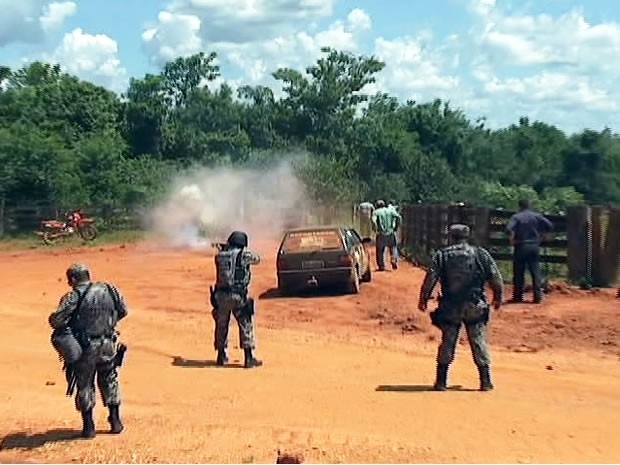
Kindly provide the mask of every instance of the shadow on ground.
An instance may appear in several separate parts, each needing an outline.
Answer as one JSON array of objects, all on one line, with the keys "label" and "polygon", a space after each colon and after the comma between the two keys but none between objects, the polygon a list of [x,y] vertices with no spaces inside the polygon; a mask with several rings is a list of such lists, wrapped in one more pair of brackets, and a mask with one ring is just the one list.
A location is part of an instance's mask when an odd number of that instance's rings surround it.
[{"label": "shadow on ground", "polygon": [[70,429],[53,429],[45,432],[31,434],[24,432],[19,432],[7,435],[0,442],[0,450],[25,449],[32,450],[44,446],[45,444],[63,442],[81,439],[81,431]]},{"label": "shadow on ground", "polygon": [[[375,390],[377,392],[430,392],[434,390],[432,385],[378,385]],[[478,389],[464,388],[460,385],[454,385],[447,388],[448,391],[469,392],[474,392]]]},{"label": "shadow on ground", "polygon": [[223,366],[218,366],[215,360],[207,360],[187,359],[183,357],[179,356],[174,356],[171,363],[173,366],[187,368],[243,368],[243,364],[238,362],[229,362]]},{"label": "shadow on ground", "polygon": [[283,295],[277,288],[272,288],[267,290],[260,294],[258,298],[261,300],[266,300],[282,298],[322,298],[343,296],[349,294],[343,288],[342,286],[328,286],[314,289],[304,289],[289,292]]}]

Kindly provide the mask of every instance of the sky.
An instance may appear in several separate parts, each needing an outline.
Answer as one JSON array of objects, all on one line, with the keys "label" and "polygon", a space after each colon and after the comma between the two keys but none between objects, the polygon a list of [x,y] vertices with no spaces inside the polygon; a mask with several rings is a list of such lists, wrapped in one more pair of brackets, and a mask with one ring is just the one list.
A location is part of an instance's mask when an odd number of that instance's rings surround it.
[{"label": "sky", "polygon": [[616,0],[300,0],[89,0],[60,1],[38,0],[0,0],[0,64],[16,68],[36,59],[61,64],[66,71],[120,93],[126,90],[130,77],[140,78],[146,73],[157,73],[166,61],[201,51],[217,53],[222,76],[214,85],[225,81],[234,88],[243,84],[271,86],[279,96],[280,89],[270,74],[281,66],[302,70],[320,57],[320,48],[326,46],[363,55],[374,55],[387,64],[367,93],[387,92],[404,101],[426,102],[439,98],[464,111],[473,120],[484,116],[489,127],[498,128],[515,123],[523,116],[553,124],[570,133],[588,128],[600,130],[607,126],[620,133],[620,3]]}]

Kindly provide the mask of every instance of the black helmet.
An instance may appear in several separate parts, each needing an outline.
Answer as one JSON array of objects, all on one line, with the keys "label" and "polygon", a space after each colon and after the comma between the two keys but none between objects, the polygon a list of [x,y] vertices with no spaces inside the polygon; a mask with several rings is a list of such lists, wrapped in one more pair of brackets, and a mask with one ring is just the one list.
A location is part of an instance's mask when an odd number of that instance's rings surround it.
[{"label": "black helmet", "polygon": [[227,244],[232,247],[244,248],[248,246],[248,237],[246,233],[241,231],[233,231],[229,236],[227,240]]},{"label": "black helmet", "polygon": [[87,266],[81,263],[77,263],[70,266],[66,271],[66,276],[68,280],[73,279],[78,282],[85,281],[90,281],[90,272]]},{"label": "black helmet", "polygon": [[450,225],[449,230],[451,237],[457,240],[468,239],[470,236],[470,229],[468,225],[462,224],[457,224]]}]

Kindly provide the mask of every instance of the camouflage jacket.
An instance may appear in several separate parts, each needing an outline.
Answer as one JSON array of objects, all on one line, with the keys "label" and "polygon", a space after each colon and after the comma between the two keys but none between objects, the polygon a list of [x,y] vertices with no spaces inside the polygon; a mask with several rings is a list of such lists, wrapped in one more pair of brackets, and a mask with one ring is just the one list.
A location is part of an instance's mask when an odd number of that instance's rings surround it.
[{"label": "camouflage jacket", "polygon": [[[484,298],[484,291],[483,287],[485,283],[489,283],[493,290],[495,300],[501,300],[503,297],[503,279],[496,262],[487,250],[481,247],[476,247],[478,259],[482,269],[481,271],[482,275],[479,283],[480,287],[478,290],[480,295]],[[428,301],[436,285],[444,274],[445,261],[444,257],[449,248],[458,247],[472,247],[465,240],[454,245],[441,249],[435,253],[420,290],[420,300]]]},{"label": "camouflage jacket", "polygon": [[[69,326],[77,333],[92,337],[104,336],[113,333],[118,322],[127,316],[128,312],[125,300],[116,287],[110,284],[97,282],[77,284],[74,289],[63,295],[56,310],[48,316],[48,321],[53,330]],[[79,309],[76,313],[80,296],[84,296]]]}]

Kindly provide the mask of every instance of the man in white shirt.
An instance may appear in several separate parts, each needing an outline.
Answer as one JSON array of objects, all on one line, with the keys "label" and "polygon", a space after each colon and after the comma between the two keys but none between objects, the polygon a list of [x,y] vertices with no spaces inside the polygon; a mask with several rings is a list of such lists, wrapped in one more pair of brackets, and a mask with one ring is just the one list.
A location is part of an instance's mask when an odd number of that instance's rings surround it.
[{"label": "man in white shirt", "polygon": [[372,232],[372,220],[371,222],[372,215],[375,209],[373,203],[365,201],[361,203],[358,207],[358,212],[360,220],[360,234],[364,237],[371,236]]}]

